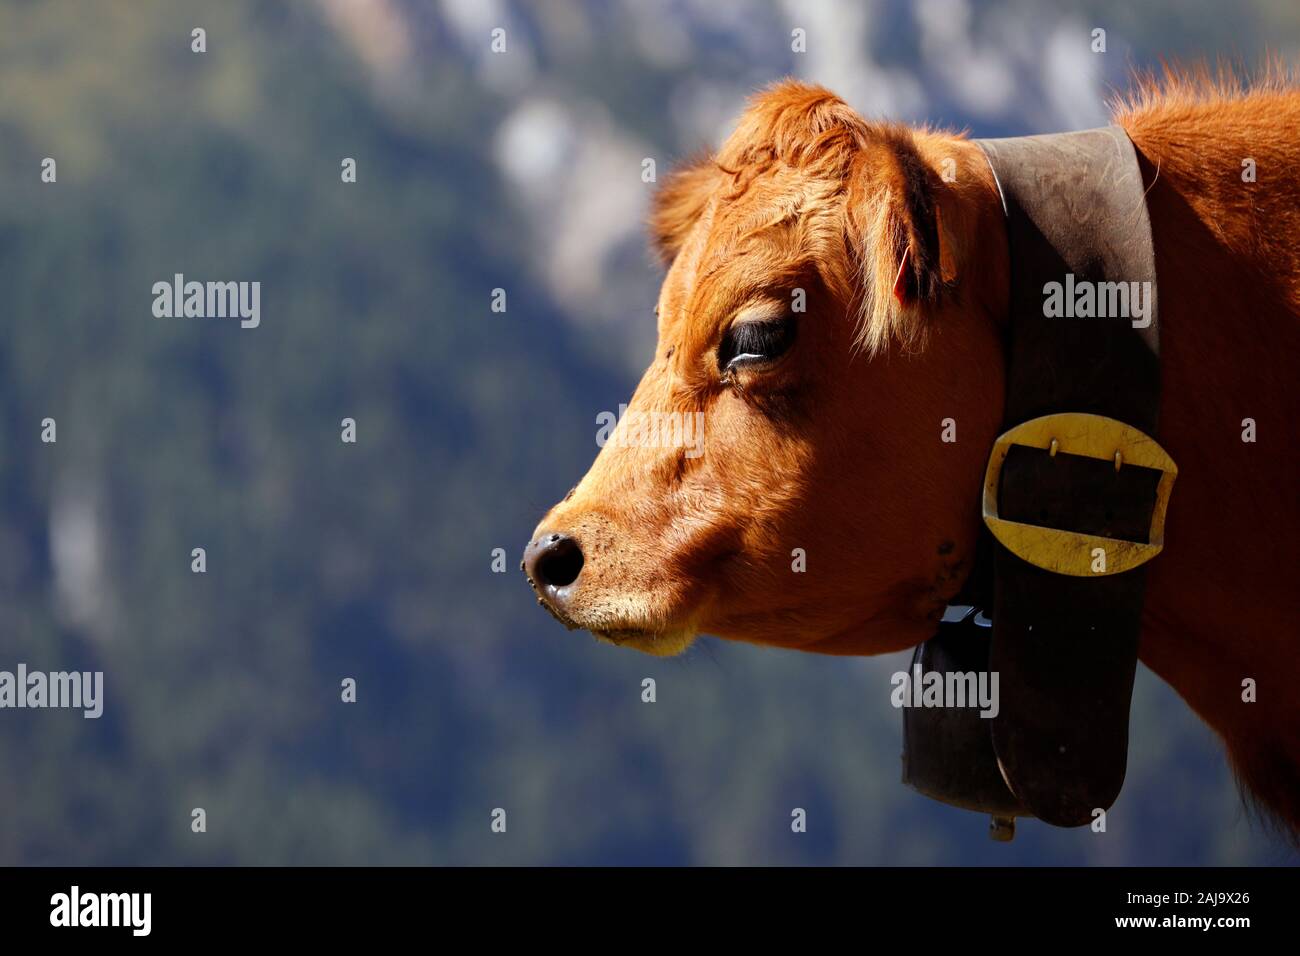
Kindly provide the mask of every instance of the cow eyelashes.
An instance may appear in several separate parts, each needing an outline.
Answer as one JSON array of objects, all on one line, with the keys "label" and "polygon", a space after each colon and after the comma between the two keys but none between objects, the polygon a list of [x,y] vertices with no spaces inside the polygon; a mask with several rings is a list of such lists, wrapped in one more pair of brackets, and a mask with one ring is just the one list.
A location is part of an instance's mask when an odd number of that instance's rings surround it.
[{"label": "cow eyelashes", "polygon": [[726,331],[718,350],[718,363],[720,370],[725,371],[772,361],[784,354],[790,347],[794,339],[795,325],[793,317],[788,315],[778,320],[760,320],[740,322],[733,325]]}]

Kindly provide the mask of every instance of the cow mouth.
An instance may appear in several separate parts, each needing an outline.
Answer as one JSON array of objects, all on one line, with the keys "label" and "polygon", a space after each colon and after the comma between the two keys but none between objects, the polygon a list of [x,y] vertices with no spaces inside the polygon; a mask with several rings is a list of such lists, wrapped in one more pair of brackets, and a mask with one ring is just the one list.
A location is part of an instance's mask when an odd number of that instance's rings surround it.
[{"label": "cow mouth", "polygon": [[665,631],[660,628],[628,626],[606,627],[582,623],[573,617],[556,601],[554,588],[539,588],[530,580],[537,597],[537,603],[568,630],[587,630],[598,640],[617,646],[628,646],[639,649],[649,649],[665,638],[671,643],[680,643],[682,635],[674,631]]},{"label": "cow mouth", "polygon": [[619,647],[624,647],[654,656],[673,656],[685,650],[695,639],[695,630],[688,628],[680,628],[665,630],[634,628],[616,628],[590,631],[598,640]]},{"label": "cow mouth", "polygon": [[537,603],[569,631],[582,629],[582,625],[576,622],[544,595],[530,579],[530,583],[537,595]]},{"label": "cow mouth", "polygon": [[594,630],[590,632],[598,639],[616,645],[621,645],[629,643],[639,643],[653,640],[657,636],[657,632],[648,629],[630,628],[619,628],[617,629]]}]

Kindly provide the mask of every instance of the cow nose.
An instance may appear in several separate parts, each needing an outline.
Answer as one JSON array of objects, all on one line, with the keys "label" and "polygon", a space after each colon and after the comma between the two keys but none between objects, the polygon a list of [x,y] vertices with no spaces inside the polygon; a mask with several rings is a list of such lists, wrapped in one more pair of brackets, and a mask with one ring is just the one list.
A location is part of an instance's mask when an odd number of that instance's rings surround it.
[{"label": "cow nose", "polygon": [[540,590],[545,589],[551,598],[557,597],[553,590],[566,587],[576,580],[584,564],[584,556],[578,543],[574,538],[557,533],[547,533],[537,537],[526,547],[523,564],[525,572],[533,585]]}]

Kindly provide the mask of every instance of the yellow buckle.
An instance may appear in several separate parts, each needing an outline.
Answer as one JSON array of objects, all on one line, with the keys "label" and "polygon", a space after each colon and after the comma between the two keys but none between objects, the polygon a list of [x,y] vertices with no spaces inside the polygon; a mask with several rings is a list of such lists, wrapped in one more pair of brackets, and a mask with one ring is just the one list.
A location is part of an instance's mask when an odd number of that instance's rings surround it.
[{"label": "yellow buckle", "polygon": [[[1162,550],[1166,510],[1177,468],[1170,456],[1148,435],[1115,419],[1084,413],[1061,413],[1029,420],[1007,431],[996,440],[988,462],[983,495],[983,519],[994,536],[1013,553],[1029,563],[1049,571],[1072,576],[1089,577],[1120,573],[1145,563]],[[1148,542],[1138,542],[1044,527],[1003,519],[998,514],[998,491],[1002,466],[1012,444],[1038,448],[1055,455],[1058,451],[1115,462],[1116,470],[1126,464],[1151,468],[1162,472],[1157,488]],[[1099,570],[1096,549],[1102,549],[1104,559]]]}]

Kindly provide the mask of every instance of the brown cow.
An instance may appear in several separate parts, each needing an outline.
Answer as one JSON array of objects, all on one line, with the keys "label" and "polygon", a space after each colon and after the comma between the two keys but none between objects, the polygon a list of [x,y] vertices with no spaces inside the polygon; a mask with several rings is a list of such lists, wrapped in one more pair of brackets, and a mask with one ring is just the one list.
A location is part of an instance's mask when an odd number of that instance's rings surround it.
[{"label": "brown cow", "polygon": [[[680,653],[698,634],[830,654],[859,655],[896,651],[926,640],[971,565],[986,457],[1002,422],[1008,269],[1003,213],[987,160],[963,136],[865,120],[825,89],[787,81],[757,95],[718,154],[677,172],[657,194],[651,228],[668,269],[658,303],[659,347],[629,405],[628,415],[705,416],[701,444],[620,439],[617,430],[580,484],[542,519],[525,554],[526,571],[542,602],[562,622],[613,643],[660,655]],[[1297,540],[1295,363],[1300,346],[1300,89],[1279,71],[1248,89],[1202,72],[1144,80],[1116,115],[1145,161],[1160,296],[1162,393],[1159,441],[1179,465],[1162,554],[1150,566],[1140,656],[1219,733],[1249,793],[1293,830],[1300,825],[1300,647],[1294,609]],[[1257,682],[1258,702],[1243,703],[1245,680]],[[941,441],[944,419],[953,419],[957,441]]]}]

